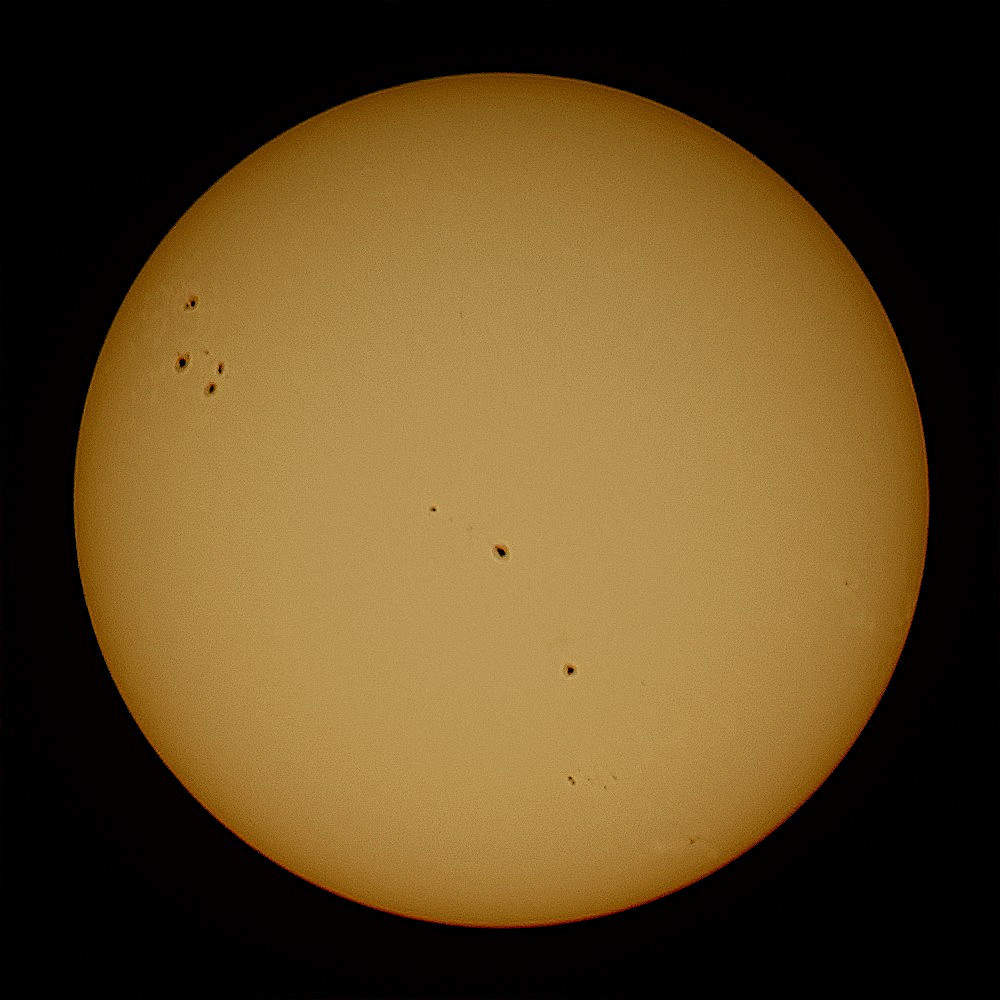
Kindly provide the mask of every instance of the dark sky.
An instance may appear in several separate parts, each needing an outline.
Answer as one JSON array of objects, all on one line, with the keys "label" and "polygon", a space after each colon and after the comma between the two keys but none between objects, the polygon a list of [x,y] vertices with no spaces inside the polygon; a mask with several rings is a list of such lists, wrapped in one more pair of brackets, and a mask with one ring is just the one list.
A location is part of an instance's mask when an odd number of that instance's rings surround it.
[{"label": "dark sky", "polygon": [[[2,900],[6,918],[0,974],[8,996],[200,997],[725,997],[762,990],[788,997],[929,987],[961,995],[987,970],[988,922],[996,891],[994,798],[996,787],[998,479],[997,164],[990,145],[998,118],[981,21],[966,12],[929,14],[850,4],[363,4],[332,6],[322,19],[303,5],[150,4],[112,16],[42,10],[8,20],[4,97],[7,176],[2,293]],[[612,917],[554,928],[491,932],[423,924],[366,909],[314,888],[264,859],[216,822],[184,791],[142,737],[116,692],[91,629],[76,569],[72,519],[72,465],[83,402],[102,341],[134,277],[172,224],[222,174],[266,141],[306,118],[369,91],[431,76],[493,69],[580,77],[637,93],[687,113],[742,144],[790,182],[823,216],[861,264],[885,307],[909,364],[924,421],[931,480],[931,529],[921,602],[894,680],[860,740],[820,790],[774,834],[730,866],[673,896]]]}]

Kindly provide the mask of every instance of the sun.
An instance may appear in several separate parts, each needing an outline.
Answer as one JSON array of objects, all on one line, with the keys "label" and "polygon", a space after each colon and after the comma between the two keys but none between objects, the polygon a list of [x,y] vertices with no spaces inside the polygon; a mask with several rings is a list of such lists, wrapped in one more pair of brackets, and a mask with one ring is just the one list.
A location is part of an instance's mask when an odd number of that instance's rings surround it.
[{"label": "sun", "polygon": [[838,237],[794,189],[744,149],[690,117],[637,96],[580,80],[524,74],[477,74],[424,80],[347,102],[276,138],[227,173],[172,228],[136,279],[108,332],[87,396],[76,456],[75,517],[80,573],[96,636],[120,693],[143,733],[178,779],[219,821],[275,863],[332,892],[381,910],[443,924],[503,927],[566,923],[641,905],[705,877],[762,840],[820,786],[859,735],[891,677],[914,614],[926,551],[929,479],[919,409],[904,357],[875,291]]}]

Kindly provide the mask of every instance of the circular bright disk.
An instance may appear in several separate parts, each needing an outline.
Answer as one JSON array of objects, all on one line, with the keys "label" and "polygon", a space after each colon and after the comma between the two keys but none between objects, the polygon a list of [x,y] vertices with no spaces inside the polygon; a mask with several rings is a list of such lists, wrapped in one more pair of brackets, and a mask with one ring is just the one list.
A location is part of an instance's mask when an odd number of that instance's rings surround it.
[{"label": "circular bright disk", "polygon": [[682,114],[633,95],[577,80],[504,74],[438,78],[379,92],[315,117],[269,143],[222,178],[175,225],[137,278],[106,337],[87,398],[77,454],[75,508],[80,572],[96,635],[125,704],[169,769],[216,818],[264,855],[311,882],[369,906],[435,922],[502,926],[565,922],[619,910],[662,896],[712,872],[768,835],[824,781],[861,731],[891,677],[913,616],[923,567],[928,513],[927,467],[918,407],[903,355],[876,295],[846,248],[793,188],[742,148]]}]

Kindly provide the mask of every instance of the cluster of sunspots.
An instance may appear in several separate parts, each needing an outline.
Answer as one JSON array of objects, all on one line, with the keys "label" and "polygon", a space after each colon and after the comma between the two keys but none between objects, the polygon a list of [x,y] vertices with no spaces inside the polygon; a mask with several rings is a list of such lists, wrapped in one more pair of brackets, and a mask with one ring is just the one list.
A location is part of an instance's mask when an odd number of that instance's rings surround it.
[{"label": "cluster of sunspots", "polygon": [[[176,358],[174,368],[179,373],[184,373],[190,371],[192,367],[191,352],[182,352]],[[207,397],[213,397],[219,390],[219,382],[213,376],[205,385],[204,392]],[[189,312],[198,308],[199,300],[195,294],[187,297],[183,304],[184,311]],[[225,363],[220,359],[214,366],[214,376],[219,376],[225,372]],[[204,350],[205,355],[209,354],[209,350]]]},{"label": "cluster of sunspots", "polygon": [[[586,783],[591,785],[600,784],[603,790],[609,790],[609,784],[600,780],[596,781],[592,776],[586,778]],[[578,783],[577,778],[573,775],[567,775],[567,780],[569,784],[574,786]],[[618,780],[617,776],[611,773],[610,776],[612,783],[617,782]],[[579,780],[583,781],[582,776]]]}]

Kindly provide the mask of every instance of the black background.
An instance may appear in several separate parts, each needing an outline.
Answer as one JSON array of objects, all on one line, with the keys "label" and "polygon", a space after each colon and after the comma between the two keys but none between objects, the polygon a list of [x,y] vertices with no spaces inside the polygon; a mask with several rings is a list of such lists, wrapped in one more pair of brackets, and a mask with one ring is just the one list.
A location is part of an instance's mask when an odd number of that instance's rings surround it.
[{"label": "black background", "polygon": [[[989,917],[996,887],[995,754],[997,637],[997,164],[990,151],[996,121],[982,20],[957,5],[934,18],[911,7],[758,4],[368,4],[325,9],[277,5],[151,4],[116,15],[47,10],[10,20],[4,95],[7,175],[3,278],[3,672],[2,676],[4,983],[8,996],[93,994],[106,997],[729,996],[762,989],[788,996],[926,987],[961,993],[988,972]],[[625,913],[563,927],[490,931],[425,924],[370,910],[307,884],[258,855],[210,817],[181,787],[145,741],[118,696],[92,633],[77,573],[72,522],[72,469],[82,406],[103,338],[139,269],[177,218],[232,165],[290,126],[362,93],[425,77],[493,69],[583,77],[676,107],[734,139],[774,168],[812,203],[854,254],[885,306],[908,361],[924,420],[931,481],[931,529],[923,588],[908,642],[887,693],[857,744],[818,793],[770,837],[728,867],[681,892]]]}]

